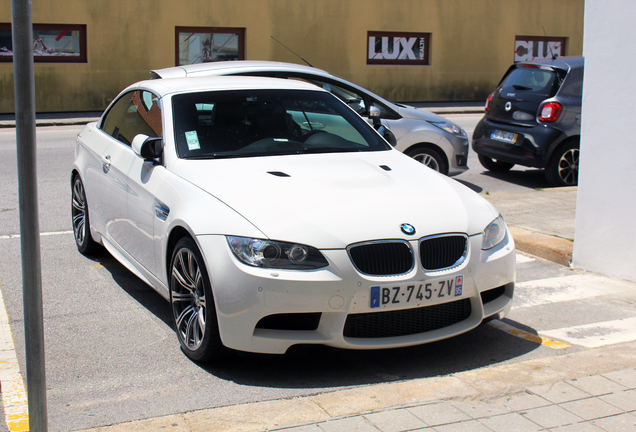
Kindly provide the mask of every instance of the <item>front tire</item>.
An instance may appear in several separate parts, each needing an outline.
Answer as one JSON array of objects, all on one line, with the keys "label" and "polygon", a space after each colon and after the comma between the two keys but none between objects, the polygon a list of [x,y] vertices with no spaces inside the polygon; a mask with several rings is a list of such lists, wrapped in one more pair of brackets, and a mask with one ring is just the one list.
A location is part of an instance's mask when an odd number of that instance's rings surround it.
[{"label": "front tire", "polygon": [[193,361],[202,362],[217,360],[225,356],[228,350],[223,346],[220,337],[216,312],[210,282],[202,256],[193,240],[185,236],[177,242],[171,259],[170,288],[170,301],[173,313],[173,320],[182,351]]},{"label": "front tire", "polygon": [[89,255],[95,251],[98,245],[93,239],[90,231],[89,212],[84,187],[79,175],[75,175],[73,179],[72,190],[72,223],[74,236],[78,250],[82,255]]},{"label": "front tire", "polygon": [[563,144],[556,149],[550,160],[545,170],[545,175],[548,182],[554,186],[578,186],[579,152],[579,141],[570,141]]},{"label": "front tire", "polygon": [[492,172],[506,172],[510,170],[514,165],[514,164],[494,160],[486,156],[478,155],[478,158],[483,167]]},{"label": "front tire", "polygon": [[435,150],[431,148],[422,146],[420,147],[416,147],[405,152],[405,154],[409,156],[419,162],[434,170],[443,174],[447,174],[448,172],[445,161],[439,153]]}]

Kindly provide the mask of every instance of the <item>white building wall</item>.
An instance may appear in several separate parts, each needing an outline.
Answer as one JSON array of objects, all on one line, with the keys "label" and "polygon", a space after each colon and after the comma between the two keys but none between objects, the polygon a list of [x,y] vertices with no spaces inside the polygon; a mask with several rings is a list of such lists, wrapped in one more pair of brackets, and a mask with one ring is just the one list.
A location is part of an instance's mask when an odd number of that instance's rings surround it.
[{"label": "white building wall", "polygon": [[583,93],[580,170],[577,202],[573,266],[627,280],[636,281],[636,2],[632,0],[585,0],[585,10],[583,54],[586,58]]}]

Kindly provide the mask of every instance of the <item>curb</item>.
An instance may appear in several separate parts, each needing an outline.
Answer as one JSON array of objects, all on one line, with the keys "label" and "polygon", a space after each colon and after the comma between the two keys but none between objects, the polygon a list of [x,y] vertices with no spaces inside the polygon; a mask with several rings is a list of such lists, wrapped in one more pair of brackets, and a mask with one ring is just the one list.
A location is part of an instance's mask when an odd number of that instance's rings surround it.
[{"label": "curb", "polygon": [[475,108],[477,107],[458,107],[450,108],[424,107],[420,108],[426,110],[435,114],[442,115],[442,116],[450,114],[479,114],[483,115],[485,112],[483,107]]},{"label": "curb", "polygon": [[150,431],[165,429],[181,432],[209,431],[222,432],[238,431],[243,432],[284,429],[395,409],[419,406],[441,401],[485,401],[527,391],[533,387],[590,376],[590,369],[597,375],[632,367],[636,362],[636,342],[582,351],[561,356],[527,360],[522,362],[481,368],[439,377],[379,384],[290,399],[267,401],[207,409],[84,430],[80,432],[105,432]]},{"label": "curb", "polygon": [[536,232],[513,226],[508,226],[514,240],[517,250],[569,267],[572,259],[573,247],[574,243],[572,241]]}]

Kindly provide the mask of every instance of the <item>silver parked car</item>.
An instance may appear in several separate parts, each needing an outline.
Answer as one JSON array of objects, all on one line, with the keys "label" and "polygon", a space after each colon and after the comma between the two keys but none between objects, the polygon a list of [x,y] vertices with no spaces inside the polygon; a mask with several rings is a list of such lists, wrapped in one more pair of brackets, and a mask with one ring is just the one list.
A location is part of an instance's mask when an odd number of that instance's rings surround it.
[{"label": "silver parked car", "polygon": [[338,97],[362,116],[367,117],[372,121],[377,112],[372,106],[379,110],[381,124],[395,136],[394,145],[396,149],[421,162],[433,169],[449,176],[460,174],[468,169],[467,162],[469,147],[469,140],[464,130],[458,125],[430,112],[405,105],[392,103],[363,88],[322,70],[313,67],[288,63],[264,61],[226,61],[194,64],[150,71],[153,79],[166,78],[240,75],[300,79],[310,82],[329,91]]}]

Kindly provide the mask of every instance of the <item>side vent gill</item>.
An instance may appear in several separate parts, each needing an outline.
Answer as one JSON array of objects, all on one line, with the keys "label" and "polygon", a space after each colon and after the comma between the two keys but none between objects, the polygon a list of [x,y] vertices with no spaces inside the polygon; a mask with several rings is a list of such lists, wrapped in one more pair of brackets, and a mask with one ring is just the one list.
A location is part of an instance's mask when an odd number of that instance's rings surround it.
[{"label": "side vent gill", "polygon": [[275,176],[282,177],[289,177],[291,176],[283,172],[277,171],[269,171],[268,173]]}]

